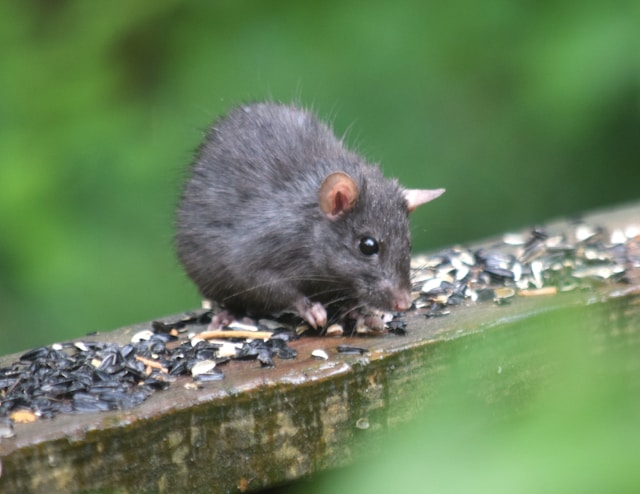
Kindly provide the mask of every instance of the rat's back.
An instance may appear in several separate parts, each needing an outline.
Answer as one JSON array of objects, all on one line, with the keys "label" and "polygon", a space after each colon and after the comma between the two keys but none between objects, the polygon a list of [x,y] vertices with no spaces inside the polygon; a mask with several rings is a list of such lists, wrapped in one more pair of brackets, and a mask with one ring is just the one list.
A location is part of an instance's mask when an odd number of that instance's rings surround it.
[{"label": "rat's back", "polygon": [[[265,186],[276,192],[287,186],[309,184],[309,190],[315,191],[328,172],[344,161],[345,150],[327,126],[317,120],[313,114],[293,106],[271,103],[259,103],[236,108],[213,125],[200,149],[192,172],[210,180],[202,186],[210,191],[232,192],[237,191],[239,196],[251,190],[265,191]],[[215,178],[225,178],[226,183]],[[229,191],[228,184],[234,185]]]},{"label": "rat's back", "polygon": [[314,212],[303,213],[317,206],[317,190],[325,176],[345,159],[345,150],[327,126],[317,120],[312,114],[292,106],[272,103],[259,103],[236,108],[213,125],[198,150],[178,208],[176,244],[179,258],[205,297],[220,301],[225,297],[246,289],[244,285],[252,282],[250,274],[263,269],[266,262],[274,266],[286,263],[289,274],[299,265],[302,270],[302,259],[293,250],[300,250],[313,222]]}]

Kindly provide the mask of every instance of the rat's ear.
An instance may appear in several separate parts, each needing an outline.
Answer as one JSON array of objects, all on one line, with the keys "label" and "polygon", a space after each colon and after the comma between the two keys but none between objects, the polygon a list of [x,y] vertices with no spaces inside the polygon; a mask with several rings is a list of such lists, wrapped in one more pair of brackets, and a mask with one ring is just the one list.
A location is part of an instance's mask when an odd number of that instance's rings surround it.
[{"label": "rat's ear", "polygon": [[352,209],[357,199],[359,193],[358,188],[355,182],[350,176],[343,172],[334,172],[326,177],[320,187],[318,192],[319,204],[321,209],[330,219],[334,219]]},{"label": "rat's ear", "polygon": [[444,193],[446,189],[442,188],[440,189],[426,189],[422,190],[416,189],[405,189],[403,192],[406,204],[409,212],[414,211],[417,207],[435,199]]}]

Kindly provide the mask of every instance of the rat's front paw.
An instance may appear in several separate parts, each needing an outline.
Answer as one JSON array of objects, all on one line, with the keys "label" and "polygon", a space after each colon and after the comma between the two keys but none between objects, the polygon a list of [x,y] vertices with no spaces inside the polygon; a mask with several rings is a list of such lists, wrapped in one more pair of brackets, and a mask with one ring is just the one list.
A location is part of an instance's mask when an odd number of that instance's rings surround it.
[{"label": "rat's front paw", "polygon": [[393,315],[392,313],[374,309],[361,308],[350,312],[348,315],[351,319],[357,320],[355,324],[356,328],[361,327],[365,327],[375,331],[381,331],[385,329],[385,325],[393,319]]},{"label": "rat's front paw", "polygon": [[304,319],[315,329],[325,326],[327,321],[327,314],[325,308],[319,302],[311,302],[307,297],[301,297],[296,303],[296,308],[300,316]]},{"label": "rat's front paw", "polygon": [[372,330],[381,331],[385,328],[385,323],[383,318],[383,314],[379,313],[366,313],[363,317],[364,324]]}]

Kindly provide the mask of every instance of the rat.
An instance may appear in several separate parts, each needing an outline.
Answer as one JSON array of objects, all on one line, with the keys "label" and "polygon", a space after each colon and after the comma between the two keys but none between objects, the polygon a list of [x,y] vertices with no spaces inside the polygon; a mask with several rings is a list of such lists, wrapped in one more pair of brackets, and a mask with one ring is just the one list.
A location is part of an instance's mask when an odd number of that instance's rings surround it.
[{"label": "rat", "polygon": [[374,316],[367,324],[381,330],[380,312],[405,311],[412,305],[410,290],[410,237],[408,215],[419,206],[441,195],[445,189],[405,189],[395,180],[385,178],[379,168],[345,147],[328,125],[318,120],[311,112],[293,105],[265,102],[239,106],[215,122],[198,148],[182,192],[177,211],[175,243],[179,259],[203,296],[220,304],[232,319],[239,315],[263,315],[294,311],[316,329],[327,325],[328,315]]}]

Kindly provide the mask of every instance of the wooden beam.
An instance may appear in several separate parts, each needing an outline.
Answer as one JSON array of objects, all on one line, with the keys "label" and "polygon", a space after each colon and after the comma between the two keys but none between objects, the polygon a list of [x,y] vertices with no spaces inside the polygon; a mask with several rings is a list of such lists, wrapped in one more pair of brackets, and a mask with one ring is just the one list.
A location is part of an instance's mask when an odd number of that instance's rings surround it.
[{"label": "wooden beam", "polygon": [[[193,387],[191,377],[181,376],[165,390],[156,392],[140,405],[128,410],[76,415],[59,414],[53,419],[15,425],[15,437],[0,439],[0,492],[75,492],[91,490],[206,492],[226,492],[256,490],[332,468],[350,464],[367,442],[356,440],[363,437],[373,438],[414,416],[420,405],[413,400],[415,388],[446,372],[446,343],[479,334],[515,319],[527,319],[540,314],[593,303],[608,304],[614,298],[637,297],[640,292],[640,276],[635,269],[631,284],[604,284],[587,293],[579,290],[552,295],[516,296],[503,306],[488,302],[453,307],[448,317],[428,318],[418,309],[407,314],[407,335],[388,334],[368,337],[303,337],[289,344],[299,353],[295,360],[277,360],[274,368],[262,368],[257,361],[230,361],[224,367],[225,379]],[[585,215],[585,222],[614,229],[640,225],[640,203]],[[152,327],[150,322],[78,340],[90,340],[128,343],[135,332]],[[338,345],[353,345],[367,350],[361,355],[338,353]],[[0,369],[19,358],[18,354],[0,357]],[[313,349],[323,349],[330,358],[321,360],[311,357]],[[549,229],[562,229],[568,225],[563,221],[551,223]]]}]

